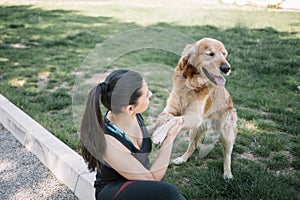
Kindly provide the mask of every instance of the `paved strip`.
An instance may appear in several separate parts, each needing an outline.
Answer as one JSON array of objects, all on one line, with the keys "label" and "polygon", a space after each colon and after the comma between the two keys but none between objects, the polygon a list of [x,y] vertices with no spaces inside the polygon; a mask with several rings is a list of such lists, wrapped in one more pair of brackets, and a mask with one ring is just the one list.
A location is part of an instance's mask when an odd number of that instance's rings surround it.
[{"label": "paved strip", "polygon": [[[81,156],[75,152],[29,116],[13,104],[10,101],[0,94],[0,124],[18,140],[22,146],[36,156],[41,163],[55,175],[55,177],[75,193],[76,197],[82,200],[95,200],[93,183],[95,178],[95,173],[90,173],[87,168],[86,164]],[[50,188],[45,188],[46,190]]]},{"label": "paved strip", "polygon": [[73,192],[58,180],[55,177],[40,161],[37,157],[30,152],[9,132],[0,124],[0,199],[48,199],[54,200],[63,199],[78,199]]}]

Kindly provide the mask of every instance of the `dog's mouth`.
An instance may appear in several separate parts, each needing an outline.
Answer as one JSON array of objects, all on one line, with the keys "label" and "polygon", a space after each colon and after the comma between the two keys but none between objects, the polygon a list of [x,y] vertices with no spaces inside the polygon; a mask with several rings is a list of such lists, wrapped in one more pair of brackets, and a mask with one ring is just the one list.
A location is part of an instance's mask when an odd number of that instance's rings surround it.
[{"label": "dog's mouth", "polygon": [[213,73],[209,73],[207,69],[203,67],[202,70],[205,75],[209,80],[211,82],[215,85],[222,86],[224,86],[226,82],[226,79],[222,76],[220,74],[220,76],[212,74]]}]

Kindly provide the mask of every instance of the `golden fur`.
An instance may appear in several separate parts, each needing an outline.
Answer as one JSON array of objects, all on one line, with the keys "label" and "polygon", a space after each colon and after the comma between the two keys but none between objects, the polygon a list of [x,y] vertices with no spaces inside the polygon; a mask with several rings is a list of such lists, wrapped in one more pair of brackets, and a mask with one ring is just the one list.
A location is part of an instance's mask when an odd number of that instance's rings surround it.
[{"label": "golden fur", "polygon": [[226,59],[227,55],[227,51],[222,43],[217,40],[209,38],[203,38],[195,43],[186,46],[179,61],[178,65],[175,69],[173,80],[173,89],[169,96],[166,107],[159,117],[158,121],[163,121],[168,115],[177,116],[182,116],[184,121],[183,130],[189,130],[190,142],[187,150],[184,154],[173,161],[174,163],[179,164],[187,161],[194,151],[205,134],[220,133],[222,141],[224,153],[224,178],[232,178],[231,165],[231,156],[237,132],[237,115],[231,96],[225,88],[225,78],[222,76],[230,74],[230,66]]}]

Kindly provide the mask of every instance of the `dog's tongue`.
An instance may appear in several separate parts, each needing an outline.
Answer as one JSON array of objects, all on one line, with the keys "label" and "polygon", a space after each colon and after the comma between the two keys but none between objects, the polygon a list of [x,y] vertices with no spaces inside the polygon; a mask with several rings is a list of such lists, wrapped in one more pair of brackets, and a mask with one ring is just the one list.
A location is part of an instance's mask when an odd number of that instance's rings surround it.
[{"label": "dog's tongue", "polygon": [[212,75],[212,77],[213,77],[215,81],[218,86],[224,86],[226,82],[226,80],[221,76],[216,76]]},{"label": "dog's tongue", "polygon": [[220,86],[224,86],[226,82],[225,78],[222,76],[212,75],[214,74],[209,73],[207,69],[206,68],[202,68],[202,70],[207,78],[214,84]]}]

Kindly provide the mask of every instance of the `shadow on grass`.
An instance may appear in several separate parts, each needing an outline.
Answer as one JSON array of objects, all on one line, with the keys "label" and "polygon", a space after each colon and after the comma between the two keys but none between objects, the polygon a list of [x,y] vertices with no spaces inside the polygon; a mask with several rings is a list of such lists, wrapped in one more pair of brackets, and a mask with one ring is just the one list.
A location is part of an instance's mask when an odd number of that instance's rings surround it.
[{"label": "shadow on grass", "polygon": [[[300,92],[296,87],[300,85],[299,46],[300,40],[295,33],[279,32],[271,28],[257,29],[250,29],[241,25],[233,28],[225,29],[212,26],[186,26],[164,23],[152,24],[181,32],[197,40],[203,37],[210,37],[215,38],[223,42],[229,51],[228,59],[233,69],[232,73],[227,79],[227,87],[233,97],[239,116],[239,136],[236,142],[233,158],[233,172],[235,179],[229,182],[222,180],[222,153],[220,143],[206,158],[199,160],[196,152],[189,162],[180,166],[171,166],[165,180],[175,183],[189,199],[299,199],[300,177],[299,169],[300,163],[299,135],[300,125]],[[27,6],[2,6],[0,16],[0,29],[1,33],[0,50],[0,92],[71,147],[76,150],[78,138],[72,117],[72,89],[77,69],[90,52],[95,46],[114,34],[140,27],[138,24],[121,22],[110,17],[92,17],[80,15],[74,11],[58,10],[44,10]],[[154,57],[151,49],[140,54],[136,52],[123,56],[128,66],[138,63],[155,63],[158,59],[161,64],[176,66],[179,56],[157,53]]]}]

